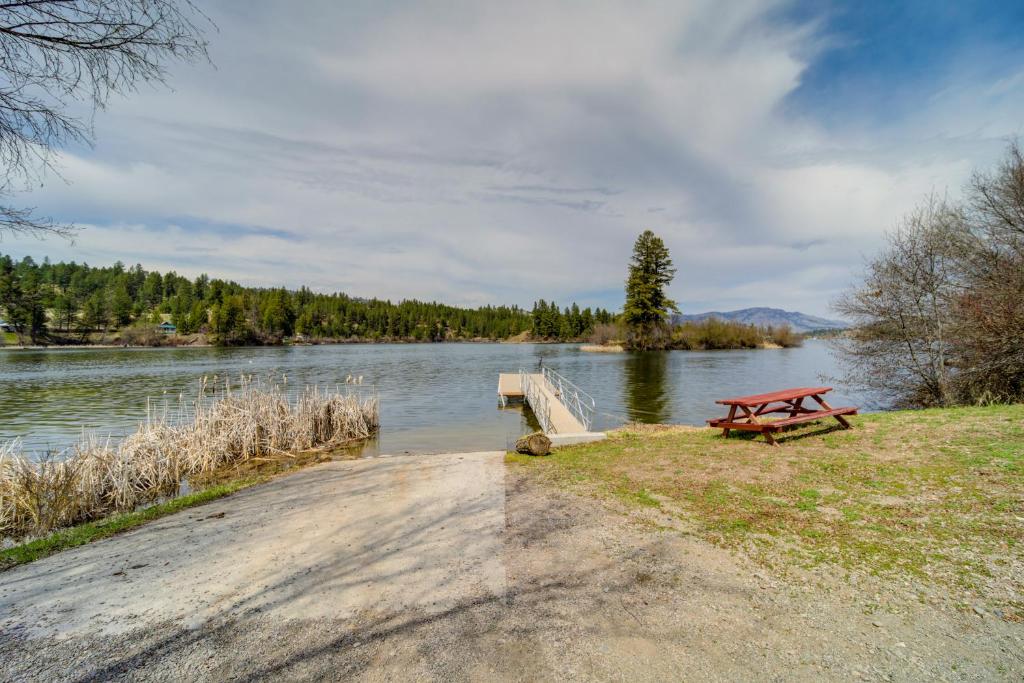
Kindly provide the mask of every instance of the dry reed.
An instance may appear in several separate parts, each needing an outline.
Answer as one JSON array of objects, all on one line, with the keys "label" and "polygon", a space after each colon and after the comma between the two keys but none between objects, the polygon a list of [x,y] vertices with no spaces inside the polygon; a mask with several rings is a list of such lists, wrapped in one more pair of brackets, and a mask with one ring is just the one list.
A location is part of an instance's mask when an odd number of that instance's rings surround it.
[{"label": "dry reed", "polygon": [[29,458],[18,440],[0,444],[0,537],[17,539],[96,519],[114,512],[123,512],[178,495],[183,481],[194,475],[206,475],[253,458],[285,456],[308,450],[334,447],[371,436],[379,429],[378,399],[354,393],[340,394],[309,386],[291,401],[278,385],[266,387],[244,379],[237,388],[225,383],[214,400],[204,380],[198,399],[189,404],[180,398],[176,414],[168,410],[154,416],[153,410],[137,431],[118,443],[87,436],[60,457]]}]

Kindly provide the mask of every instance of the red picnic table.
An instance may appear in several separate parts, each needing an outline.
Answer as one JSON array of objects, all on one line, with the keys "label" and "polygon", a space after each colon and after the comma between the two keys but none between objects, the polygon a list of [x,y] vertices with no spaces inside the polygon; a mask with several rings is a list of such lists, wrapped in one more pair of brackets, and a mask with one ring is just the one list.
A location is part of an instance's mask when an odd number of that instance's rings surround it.
[{"label": "red picnic table", "polygon": [[[728,417],[707,420],[710,427],[723,429],[723,436],[728,436],[731,429],[764,433],[768,444],[778,445],[772,434],[791,426],[833,416],[846,429],[852,426],[843,416],[856,414],[858,409],[854,407],[832,408],[821,396],[832,390],[831,386],[787,389],[763,394],[719,400],[715,403],[730,406]],[[773,413],[787,413],[790,417],[763,423],[759,418]],[[804,407],[803,403],[806,398],[812,398],[821,408]],[[738,410],[743,414],[737,415]]]}]

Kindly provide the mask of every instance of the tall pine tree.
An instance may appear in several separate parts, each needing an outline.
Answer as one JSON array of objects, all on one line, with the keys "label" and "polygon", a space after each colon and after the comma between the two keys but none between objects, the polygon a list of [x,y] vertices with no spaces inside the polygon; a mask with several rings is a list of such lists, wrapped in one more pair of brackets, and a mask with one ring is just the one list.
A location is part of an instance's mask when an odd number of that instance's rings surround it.
[{"label": "tall pine tree", "polygon": [[642,350],[660,346],[668,339],[667,328],[669,312],[679,312],[676,304],[665,294],[665,289],[672,281],[676,271],[664,242],[651,231],[646,229],[635,241],[626,284],[626,296],[623,317],[629,331],[629,342],[631,347]]}]

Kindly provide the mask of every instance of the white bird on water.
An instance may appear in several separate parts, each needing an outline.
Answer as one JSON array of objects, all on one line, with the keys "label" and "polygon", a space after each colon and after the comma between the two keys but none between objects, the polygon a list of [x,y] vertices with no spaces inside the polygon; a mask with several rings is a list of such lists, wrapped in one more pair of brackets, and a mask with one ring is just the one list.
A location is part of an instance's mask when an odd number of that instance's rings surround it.
[{"label": "white bird on water", "polygon": [[363,376],[360,375],[358,378],[356,383],[361,385],[363,382]]},{"label": "white bird on water", "polygon": [[352,383],[353,379],[352,375],[350,374],[346,377],[345,382],[345,384],[349,384]]}]

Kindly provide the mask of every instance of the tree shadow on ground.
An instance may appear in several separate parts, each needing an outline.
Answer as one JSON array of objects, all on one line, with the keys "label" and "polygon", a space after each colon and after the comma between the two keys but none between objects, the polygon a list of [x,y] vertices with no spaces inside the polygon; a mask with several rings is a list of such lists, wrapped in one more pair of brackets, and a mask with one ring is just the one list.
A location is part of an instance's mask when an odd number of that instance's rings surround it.
[{"label": "tree shadow on ground", "polygon": [[[333,555],[313,573],[303,568],[282,572],[258,591],[221,605],[218,616],[194,629],[170,622],[139,629],[115,638],[96,638],[76,643],[90,658],[70,661],[65,680],[86,681],[186,676],[190,678],[268,680],[349,677],[390,665],[401,676],[408,668],[440,679],[467,678],[479,667],[512,667],[529,679],[552,676],[536,652],[563,637],[568,629],[583,631],[583,638],[614,639],[620,630],[668,645],[674,634],[644,626],[642,595],[650,579],[648,574],[623,570],[623,561],[646,560],[652,553],[644,539],[624,555],[591,543],[584,555],[566,545],[578,532],[579,511],[570,496],[533,497],[523,479],[508,480],[504,499],[506,519],[499,553],[508,578],[501,591],[477,589],[445,605],[419,604],[406,610],[366,609],[353,617],[278,620],[276,608],[317,595],[323,585],[339,586],[358,579],[358,574],[380,562],[380,554],[365,548],[343,556]],[[379,543],[385,547],[428,552],[431,540],[452,523],[452,513],[427,515],[411,524],[402,512],[380,516]],[[467,504],[459,513],[469,517],[459,527],[484,530],[489,520],[471,521],[490,512],[483,505]],[[736,596],[736,587],[711,576],[700,576],[699,591]],[[396,572],[382,572],[375,580],[400,587],[405,573],[418,571],[412,567]],[[25,641],[18,650],[41,649],[39,641]],[[584,616],[611,612],[613,619]]]}]

